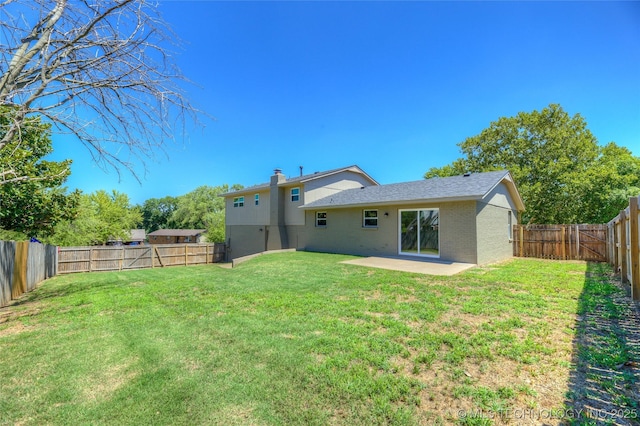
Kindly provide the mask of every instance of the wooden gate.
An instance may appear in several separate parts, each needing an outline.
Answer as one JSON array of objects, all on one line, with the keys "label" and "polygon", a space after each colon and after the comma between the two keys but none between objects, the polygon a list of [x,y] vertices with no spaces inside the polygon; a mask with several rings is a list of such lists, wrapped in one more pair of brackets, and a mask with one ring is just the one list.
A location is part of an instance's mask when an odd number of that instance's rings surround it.
[{"label": "wooden gate", "polygon": [[607,225],[593,225],[584,224],[580,225],[514,225],[514,239],[513,243],[514,257],[529,257],[564,260],[582,260],[604,262],[608,261]]}]

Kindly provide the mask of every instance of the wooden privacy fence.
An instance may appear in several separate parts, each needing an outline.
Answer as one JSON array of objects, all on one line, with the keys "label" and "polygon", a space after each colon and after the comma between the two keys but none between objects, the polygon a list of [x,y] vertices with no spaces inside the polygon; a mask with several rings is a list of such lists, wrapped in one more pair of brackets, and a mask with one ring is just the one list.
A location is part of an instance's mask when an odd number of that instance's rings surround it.
[{"label": "wooden privacy fence", "polygon": [[514,225],[513,234],[514,238],[513,245],[514,257],[529,257],[564,260],[581,260],[607,262],[608,258],[608,242],[607,238],[608,230],[607,225],[589,225],[585,224],[579,225]]},{"label": "wooden privacy fence", "polygon": [[57,247],[38,243],[7,241],[0,241],[0,307],[6,306],[10,301],[18,298],[26,292],[31,291],[41,282],[48,278],[55,276],[57,271]]},{"label": "wooden privacy fence", "polygon": [[224,262],[225,248],[225,243],[214,243],[212,244],[178,244],[156,245],[126,246],[61,247],[59,248],[58,274],[80,272],[107,271],[137,269],[170,266],[204,264]]},{"label": "wooden privacy fence", "polygon": [[607,224],[609,231],[609,259],[614,268],[620,272],[623,283],[630,283],[631,295],[634,300],[640,300],[640,214],[639,210],[640,196],[630,198],[629,202],[629,206]]}]

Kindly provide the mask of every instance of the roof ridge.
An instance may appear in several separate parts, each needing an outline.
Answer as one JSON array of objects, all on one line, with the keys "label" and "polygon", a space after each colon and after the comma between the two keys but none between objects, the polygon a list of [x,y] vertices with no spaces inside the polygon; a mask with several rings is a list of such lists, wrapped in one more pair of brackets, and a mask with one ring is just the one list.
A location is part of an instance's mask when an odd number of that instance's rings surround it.
[{"label": "roof ridge", "polygon": [[299,176],[294,177],[287,179],[284,183],[295,180],[297,181],[316,176],[329,174],[332,173],[340,171],[349,169],[353,167],[357,167],[359,169],[364,172],[360,167],[354,164],[355,165],[351,165],[343,167],[336,168],[324,171],[319,171]]},{"label": "roof ridge", "polygon": [[[320,178],[335,173],[348,170],[355,167],[365,176],[377,185],[379,185],[377,181],[356,164],[332,169],[329,170],[316,172],[304,175],[287,178],[285,177],[285,181],[278,183],[278,185],[285,185],[291,183],[303,182],[312,178]],[[250,192],[259,189],[268,189],[270,186],[270,182],[253,185],[234,191],[230,191],[226,193],[220,194],[220,196],[229,196],[238,193],[238,194]]]},{"label": "roof ridge", "polygon": [[[436,201],[444,201],[480,199],[490,192],[511,173],[507,170],[497,170],[497,171],[473,173],[468,175],[459,175],[444,177],[438,177],[407,182],[400,182],[362,188],[348,189],[305,204],[302,208],[334,207],[362,205],[373,205],[383,203],[397,203],[418,202],[427,200]],[[507,179],[513,184],[513,180]]]}]

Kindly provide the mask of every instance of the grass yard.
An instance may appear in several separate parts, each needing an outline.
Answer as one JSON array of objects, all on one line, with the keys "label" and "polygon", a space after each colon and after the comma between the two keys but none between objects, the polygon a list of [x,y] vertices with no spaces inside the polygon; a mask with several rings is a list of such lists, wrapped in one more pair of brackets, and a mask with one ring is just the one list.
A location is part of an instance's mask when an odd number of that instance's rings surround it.
[{"label": "grass yard", "polygon": [[[222,425],[333,424],[557,424],[563,422],[597,424],[585,417],[574,416],[591,396],[580,391],[596,369],[630,368],[610,385],[613,403],[631,413],[619,417],[620,424],[635,424],[637,381],[627,334],[615,332],[596,334],[589,316],[620,290],[608,282],[610,268],[606,265],[521,259],[468,271],[454,277],[432,277],[338,263],[353,257],[299,252],[263,255],[230,270],[213,265],[59,276],[48,281],[11,307],[0,309],[0,424],[218,424]],[[618,319],[624,313],[613,306],[606,314]]]}]

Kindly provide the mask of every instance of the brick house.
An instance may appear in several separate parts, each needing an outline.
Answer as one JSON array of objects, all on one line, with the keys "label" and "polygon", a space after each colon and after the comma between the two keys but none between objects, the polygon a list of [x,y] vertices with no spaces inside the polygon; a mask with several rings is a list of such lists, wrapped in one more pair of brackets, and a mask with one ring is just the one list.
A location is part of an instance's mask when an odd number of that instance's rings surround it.
[{"label": "brick house", "polygon": [[394,256],[419,257],[478,264],[495,262],[512,256],[512,230],[524,205],[510,173],[504,170],[484,173],[470,173],[457,176],[381,185],[357,166],[289,178],[276,170],[270,182],[223,194],[225,201],[225,231],[231,259],[246,255],[274,249],[291,248],[302,250],[372,256]]}]

